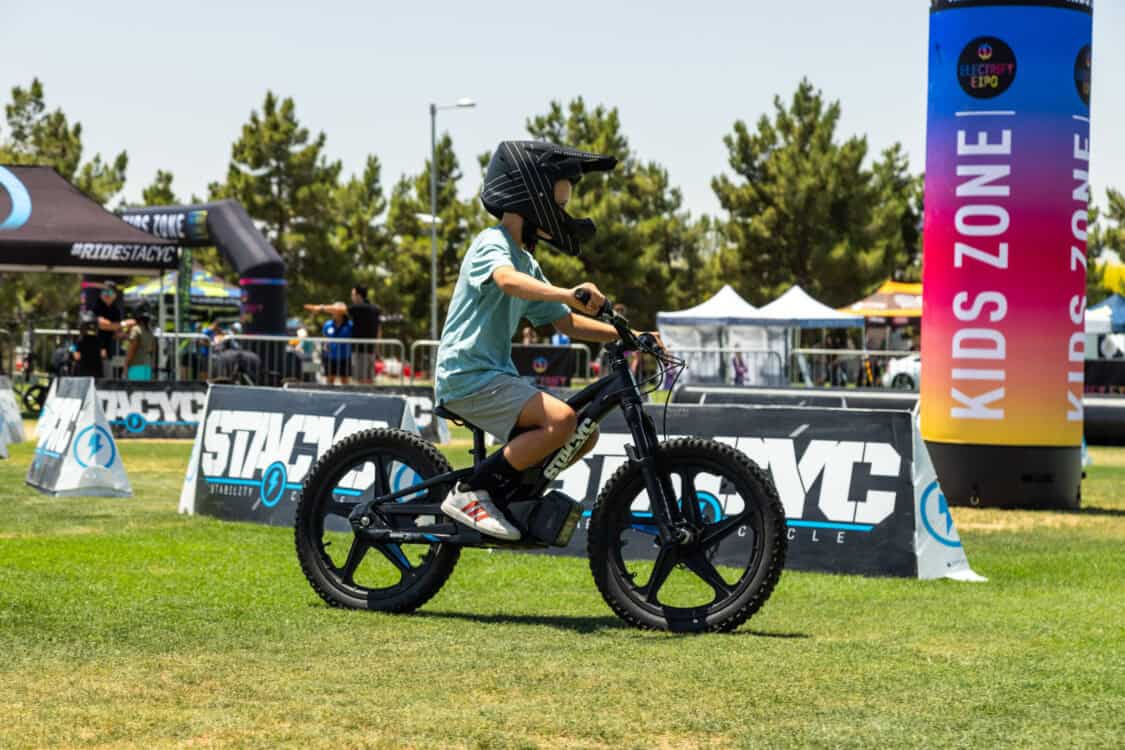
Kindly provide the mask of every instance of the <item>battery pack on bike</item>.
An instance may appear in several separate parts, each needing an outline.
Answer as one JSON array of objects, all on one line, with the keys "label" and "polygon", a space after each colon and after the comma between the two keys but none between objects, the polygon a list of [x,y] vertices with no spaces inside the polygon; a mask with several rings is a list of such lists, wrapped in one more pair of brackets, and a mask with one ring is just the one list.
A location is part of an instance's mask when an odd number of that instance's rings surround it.
[{"label": "battery pack on bike", "polygon": [[505,516],[521,531],[524,539],[535,540],[553,546],[564,547],[568,545],[581,517],[582,503],[557,490],[552,491],[541,497],[530,500],[512,502],[506,506]]}]

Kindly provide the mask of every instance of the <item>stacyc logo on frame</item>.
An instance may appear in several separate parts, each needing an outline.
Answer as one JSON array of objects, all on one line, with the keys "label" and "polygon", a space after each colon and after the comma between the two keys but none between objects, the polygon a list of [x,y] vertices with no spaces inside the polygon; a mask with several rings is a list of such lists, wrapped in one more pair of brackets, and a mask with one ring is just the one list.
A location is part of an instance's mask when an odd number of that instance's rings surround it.
[{"label": "stacyc logo on frame", "polygon": [[310,414],[296,414],[235,410],[217,410],[208,414],[204,427],[201,450],[201,472],[210,492],[233,497],[245,497],[255,507],[272,508],[299,489],[312,464],[335,443],[363,430],[390,426],[386,421]]}]

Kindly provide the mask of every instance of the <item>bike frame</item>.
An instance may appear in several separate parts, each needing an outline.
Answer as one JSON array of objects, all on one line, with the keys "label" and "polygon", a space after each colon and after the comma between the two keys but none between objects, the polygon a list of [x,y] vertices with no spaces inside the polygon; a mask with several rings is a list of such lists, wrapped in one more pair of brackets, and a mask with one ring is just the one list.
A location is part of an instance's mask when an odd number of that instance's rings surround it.
[{"label": "bike frame", "polygon": [[[575,435],[564,446],[524,472],[524,484],[533,487],[528,497],[536,498],[542,495],[565,466],[550,471],[557,459],[566,466],[588,438],[588,433],[614,409],[621,409],[634,442],[626,448],[629,461],[640,464],[661,544],[678,543],[684,540],[684,520],[669,477],[655,470],[659,437],[652,419],[644,411],[640,389],[630,370],[624,355],[625,344],[617,342],[608,345],[611,372],[566,400],[579,417]],[[357,533],[363,533],[373,542],[443,542],[471,546],[545,546],[524,541],[510,542],[483,536],[478,532],[458,526],[458,533],[450,535],[426,532],[400,531],[365,527],[361,521],[372,514],[417,516],[432,515],[441,518],[440,503],[396,500],[438,486],[452,484],[468,478],[485,458],[484,436],[482,431],[474,427],[474,468],[444,473],[407,488],[358,504],[349,517]]]}]

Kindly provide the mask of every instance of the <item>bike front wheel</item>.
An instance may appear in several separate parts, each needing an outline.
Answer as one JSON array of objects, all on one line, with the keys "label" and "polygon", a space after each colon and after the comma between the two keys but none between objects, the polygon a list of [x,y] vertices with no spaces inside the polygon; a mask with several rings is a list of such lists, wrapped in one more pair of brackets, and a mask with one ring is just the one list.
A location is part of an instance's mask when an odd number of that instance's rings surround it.
[{"label": "bike front wheel", "polygon": [[733,630],[758,611],[773,591],[783,568],[787,543],[784,512],[771,478],[740,451],[714,441],[687,437],[661,444],[655,464],[672,488],[685,519],[696,531],[688,544],[661,543],[640,465],[631,461],[616,472],[600,494],[592,512],[588,538],[588,550],[593,577],[605,601],[624,620],[638,627],[683,632],[716,632]]}]

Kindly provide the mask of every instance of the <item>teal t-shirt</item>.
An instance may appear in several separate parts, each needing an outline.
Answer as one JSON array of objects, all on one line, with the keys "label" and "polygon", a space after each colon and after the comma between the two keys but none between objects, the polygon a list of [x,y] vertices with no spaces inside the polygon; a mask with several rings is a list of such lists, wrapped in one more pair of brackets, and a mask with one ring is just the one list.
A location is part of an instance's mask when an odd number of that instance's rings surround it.
[{"label": "teal t-shirt", "polygon": [[525,317],[536,327],[552,323],[569,314],[569,307],[560,303],[524,300],[503,293],[491,277],[496,268],[508,266],[544,282],[548,281],[535,259],[516,244],[501,225],[483,231],[475,239],[464,257],[441,337],[436,366],[435,399],[437,403],[464,398],[474,393],[500,374],[519,375],[511,359],[511,340],[521,319]]}]

